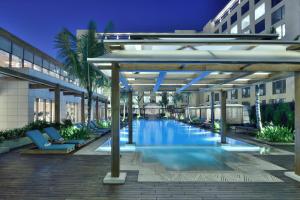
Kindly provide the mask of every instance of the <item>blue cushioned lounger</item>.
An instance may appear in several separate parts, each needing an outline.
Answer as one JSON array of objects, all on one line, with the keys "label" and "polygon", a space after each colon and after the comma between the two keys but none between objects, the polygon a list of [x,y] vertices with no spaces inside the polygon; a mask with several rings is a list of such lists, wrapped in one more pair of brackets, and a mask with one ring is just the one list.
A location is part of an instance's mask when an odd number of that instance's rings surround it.
[{"label": "blue cushioned lounger", "polygon": [[64,140],[64,139],[55,128],[51,127],[47,127],[49,128],[45,128],[44,130],[49,137],[55,142],[60,142],[66,144],[75,144],[77,146],[81,146],[87,143],[86,142],[85,140]]},{"label": "blue cushioned lounger", "polygon": [[[68,153],[76,149],[74,144],[52,144],[47,141],[39,130],[33,130],[31,131],[27,131],[26,134],[33,142],[38,148],[38,149],[47,153]],[[33,153],[35,152],[31,152],[29,153]],[[39,153],[41,152],[36,152]]]}]

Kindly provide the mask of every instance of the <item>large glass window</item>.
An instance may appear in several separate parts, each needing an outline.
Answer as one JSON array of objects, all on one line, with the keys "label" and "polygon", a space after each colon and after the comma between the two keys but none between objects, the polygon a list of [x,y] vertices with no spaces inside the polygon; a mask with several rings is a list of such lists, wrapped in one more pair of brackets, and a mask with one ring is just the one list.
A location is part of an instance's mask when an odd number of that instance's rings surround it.
[{"label": "large glass window", "polygon": [[241,28],[243,29],[247,28],[250,24],[250,15],[248,15],[242,19],[241,24]]},{"label": "large glass window", "polygon": [[281,7],[272,13],[271,20],[272,25],[284,19],[285,15],[285,6],[283,6]]},{"label": "large glass window", "polygon": [[24,67],[27,68],[32,68],[33,67],[33,63],[30,62],[26,60],[24,60]]},{"label": "large glass window", "polygon": [[33,69],[37,71],[41,71],[40,72],[42,71],[42,66],[41,68],[42,64],[42,58],[38,56],[34,56],[34,64]]},{"label": "large glass window", "polygon": [[238,32],[238,26],[236,25],[232,27],[230,32],[232,33],[230,34],[237,34]]},{"label": "large glass window", "polygon": [[238,98],[238,89],[233,89],[235,90],[231,90],[231,100],[239,99]]},{"label": "large glass window", "polygon": [[231,18],[231,24],[234,24],[237,20],[237,13],[236,13],[232,15]]},{"label": "large glass window", "polygon": [[273,90],[273,94],[281,94],[286,93],[286,81],[285,79],[283,80],[274,81],[272,84],[273,88],[271,89]]},{"label": "large glass window", "polygon": [[2,50],[0,50],[0,67],[9,67],[9,53],[6,52]]},{"label": "large glass window", "polygon": [[266,84],[260,84],[255,86],[256,92],[257,93],[258,91],[260,96],[265,96],[266,94]]},{"label": "large glass window", "polygon": [[227,22],[225,22],[222,26],[222,32],[225,32],[227,29]]},{"label": "large glass window", "polygon": [[243,88],[242,91],[242,97],[245,98],[249,98],[250,96],[250,87],[245,87],[247,88]]},{"label": "large glass window", "polygon": [[280,3],[281,2],[283,1],[281,0],[272,0],[271,5],[273,7]]},{"label": "large glass window", "polygon": [[285,37],[286,31],[286,26],[287,25],[283,24],[281,25],[277,27],[276,26],[276,30],[275,28],[277,34],[279,35],[279,39],[283,39],[281,38]]},{"label": "large glass window", "polygon": [[241,15],[243,15],[247,12],[249,11],[249,0],[248,2],[244,4],[241,8]]},{"label": "large glass window", "polygon": [[255,33],[260,33],[264,31],[265,29],[265,20],[264,19],[262,20],[255,25]]},{"label": "large glass window", "polygon": [[14,68],[21,68],[22,66],[22,59],[14,55],[12,55],[11,67],[12,66]]},{"label": "large glass window", "polygon": [[265,14],[265,3],[262,4],[258,7],[255,9],[255,20],[259,19],[261,17]]},{"label": "large glass window", "polygon": [[42,67],[38,65],[34,64],[33,69],[40,72],[42,71]]}]

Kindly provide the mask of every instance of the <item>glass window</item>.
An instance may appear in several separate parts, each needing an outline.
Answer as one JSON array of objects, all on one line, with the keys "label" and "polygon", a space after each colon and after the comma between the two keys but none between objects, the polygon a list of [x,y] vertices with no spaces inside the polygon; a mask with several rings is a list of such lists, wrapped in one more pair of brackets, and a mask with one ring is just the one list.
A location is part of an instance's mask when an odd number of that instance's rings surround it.
[{"label": "glass window", "polygon": [[234,24],[237,20],[237,13],[236,13],[232,15],[231,18],[231,24]]},{"label": "glass window", "polygon": [[242,91],[242,97],[245,98],[249,98],[250,96],[250,87],[245,87],[247,88],[243,88]]},{"label": "glass window", "polygon": [[6,52],[2,50],[0,50],[0,67],[9,67],[9,53]]},{"label": "glass window", "polygon": [[255,0],[254,3],[256,4],[260,2],[262,0]]},{"label": "glass window", "polygon": [[34,70],[41,72],[42,71],[42,67],[38,65],[34,64],[33,67]]},{"label": "glass window", "polygon": [[30,62],[26,60],[24,60],[24,67],[27,68],[32,68],[33,67],[33,63]]},{"label": "glass window", "polygon": [[220,97],[219,93],[215,93],[215,98],[214,96],[215,100],[214,98],[215,101],[220,101]]},{"label": "glass window", "polygon": [[222,26],[222,32],[225,32],[227,29],[227,22],[225,22]]},{"label": "glass window", "polygon": [[266,84],[260,84],[255,86],[256,90],[256,94],[258,91],[260,96],[265,96],[266,94]]},{"label": "glass window", "polygon": [[15,44],[13,44],[12,50],[12,54],[22,59],[23,59],[23,48]]},{"label": "glass window", "polygon": [[12,55],[11,67],[12,66],[14,68],[21,68],[22,66],[22,59],[14,55]]},{"label": "glass window", "polygon": [[276,26],[276,30],[275,28],[277,34],[279,35],[279,39],[283,39],[281,38],[285,37],[286,31],[286,26],[287,25],[283,24],[281,25],[277,27]]},{"label": "glass window", "polygon": [[264,31],[265,29],[265,20],[264,19],[262,20],[255,25],[255,33],[260,33]]},{"label": "glass window", "polygon": [[243,29],[247,28],[250,24],[250,15],[248,15],[242,19],[241,24],[241,28]]},{"label": "glass window", "polygon": [[236,89],[232,90],[231,91],[231,98],[232,100],[237,99],[238,99],[238,90]]},{"label": "glass window", "polygon": [[265,14],[265,3],[262,4],[258,7],[255,9],[255,20],[259,19],[261,17]]},{"label": "glass window", "polygon": [[282,20],[283,18],[284,20],[285,14],[285,6],[283,6],[281,7],[272,13],[271,20],[272,25]]},{"label": "glass window", "polygon": [[232,27],[231,30],[231,34],[237,34],[238,32],[238,26],[236,25]]},{"label": "glass window", "polygon": [[281,0],[272,0],[271,5],[273,7],[280,3],[281,2],[283,1]]},{"label": "glass window", "polygon": [[210,100],[210,95],[207,95],[206,100],[206,102],[209,102]]},{"label": "glass window", "polygon": [[1,49],[9,53],[11,52],[11,41],[10,41],[7,39],[1,36],[0,37],[0,49]]},{"label": "glass window", "polygon": [[273,89],[272,87],[273,93],[274,94],[281,94],[286,93],[286,80],[281,80],[277,81],[275,81],[272,83]]},{"label": "glass window", "polygon": [[30,52],[25,49],[24,52],[24,59],[32,63],[33,63],[33,53]]},{"label": "glass window", "polygon": [[243,5],[241,9],[241,15],[243,15],[247,12],[249,11],[249,1]]}]

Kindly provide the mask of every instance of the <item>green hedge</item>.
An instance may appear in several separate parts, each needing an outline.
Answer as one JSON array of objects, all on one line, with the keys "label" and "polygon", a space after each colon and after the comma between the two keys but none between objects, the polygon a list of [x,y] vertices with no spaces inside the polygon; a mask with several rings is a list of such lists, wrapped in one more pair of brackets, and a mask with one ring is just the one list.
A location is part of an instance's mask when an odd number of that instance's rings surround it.
[{"label": "green hedge", "polygon": [[44,121],[37,121],[30,123],[27,125],[21,128],[12,129],[8,130],[0,131],[0,142],[4,140],[8,140],[15,139],[22,137],[25,137],[26,132],[30,130],[40,130],[42,133],[44,128],[52,126],[59,130],[72,126],[72,122],[69,120],[64,120],[63,123],[51,123]]},{"label": "green hedge", "polygon": [[97,125],[101,128],[110,128],[111,126],[111,121],[107,120],[99,120],[98,122],[97,120]]},{"label": "green hedge", "polygon": [[[271,123],[276,126],[284,126],[294,130],[294,102],[288,102],[290,103],[285,103],[269,104],[261,105],[261,111],[262,123],[265,125]],[[251,123],[256,124],[256,115],[255,106],[252,106],[250,110],[250,119]]]},{"label": "green hedge", "polygon": [[271,142],[290,143],[294,141],[294,131],[290,128],[285,127],[281,126],[276,126],[272,124],[268,125],[267,125],[261,130],[263,131],[258,132],[257,137],[257,138]]}]

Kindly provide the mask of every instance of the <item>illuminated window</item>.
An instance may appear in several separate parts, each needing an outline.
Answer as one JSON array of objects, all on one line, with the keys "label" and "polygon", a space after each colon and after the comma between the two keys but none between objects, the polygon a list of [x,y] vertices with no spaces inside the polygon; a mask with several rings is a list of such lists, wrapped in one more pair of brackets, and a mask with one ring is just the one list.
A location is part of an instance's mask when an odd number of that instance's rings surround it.
[{"label": "illuminated window", "polygon": [[258,7],[255,9],[255,20],[259,19],[261,17],[265,14],[265,3],[262,4]]},{"label": "illuminated window", "polygon": [[250,15],[248,15],[242,19],[241,24],[241,28],[243,29],[247,28],[250,24]]},{"label": "illuminated window", "polygon": [[14,68],[21,68],[22,66],[22,59],[14,55],[12,55],[11,67],[12,66]]},{"label": "illuminated window", "polygon": [[40,72],[42,71],[42,67],[38,65],[34,64],[33,69]]},{"label": "illuminated window", "polygon": [[231,34],[237,34],[238,32],[238,26],[236,24],[235,26],[231,28]]},{"label": "illuminated window", "polygon": [[24,60],[24,67],[27,68],[32,68],[33,67],[33,63],[30,62],[26,60]]},{"label": "illuminated window", "polygon": [[286,26],[287,25],[283,24],[281,25],[276,28],[276,32],[279,36],[279,39],[283,39],[281,38],[285,37],[286,31]]},{"label": "illuminated window", "polygon": [[0,67],[9,67],[9,53],[6,52],[2,50],[0,50]]}]

